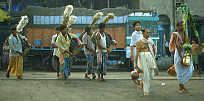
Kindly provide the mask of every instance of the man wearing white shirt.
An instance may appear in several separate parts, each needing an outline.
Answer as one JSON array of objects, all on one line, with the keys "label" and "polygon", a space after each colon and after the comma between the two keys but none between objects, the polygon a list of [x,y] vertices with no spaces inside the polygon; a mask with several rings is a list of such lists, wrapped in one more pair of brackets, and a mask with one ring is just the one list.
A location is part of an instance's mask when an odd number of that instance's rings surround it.
[{"label": "man wearing white shirt", "polygon": [[30,46],[30,44],[28,42],[26,37],[21,35],[17,33],[16,28],[17,27],[13,27],[9,30],[11,30],[11,34],[8,40],[9,46],[10,46],[9,59],[9,65],[7,71],[6,77],[9,78],[9,75],[16,76],[17,76],[17,79],[22,79],[23,63],[23,54],[24,56],[22,49],[22,40],[24,40],[27,44],[29,48]]},{"label": "man wearing white shirt", "polygon": [[[133,26],[135,30],[132,34],[131,39],[130,45],[131,53],[131,57],[130,58],[133,63],[135,59],[134,59],[136,51],[135,49],[137,41],[142,37],[142,32],[140,31],[141,27],[141,22],[139,21],[134,21],[133,24]],[[139,78],[137,80],[138,83],[137,84],[138,87],[140,87],[140,81],[142,80],[141,75],[141,73],[139,73]]]},{"label": "man wearing white shirt", "polygon": [[60,32],[60,27],[58,26],[56,26],[55,29],[56,34],[52,36],[52,41],[51,42],[52,46],[54,49],[53,55],[54,59],[55,60],[57,64],[56,63],[57,75],[57,79],[61,78],[59,76],[59,59],[56,55],[58,50],[57,43],[56,44],[57,37]]}]

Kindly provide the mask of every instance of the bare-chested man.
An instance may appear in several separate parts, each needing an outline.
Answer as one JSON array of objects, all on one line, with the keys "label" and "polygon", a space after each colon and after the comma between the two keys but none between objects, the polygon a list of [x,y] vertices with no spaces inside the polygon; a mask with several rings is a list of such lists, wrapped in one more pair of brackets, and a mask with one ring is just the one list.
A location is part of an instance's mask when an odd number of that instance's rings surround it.
[{"label": "bare-chested man", "polygon": [[149,96],[150,82],[150,81],[154,76],[154,69],[156,69],[157,68],[155,60],[155,52],[156,54],[155,46],[154,42],[150,39],[149,40],[150,30],[148,28],[144,28],[143,30],[142,28],[142,34],[143,36],[137,41],[136,46],[136,48],[135,63],[134,68],[136,69],[138,68],[138,64],[137,64],[138,58],[139,56],[139,67],[142,71],[143,70],[142,78],[143,84],[143,91],[145,96]]},{"label": "bare-chested man", "polygon": [[179,94],[182,94],[184,90],[186,93],[187,89],[184,86],[185,83],[191,78],[192,74],[192,73],[194,69],[192,61],[191,62],[191,66],[187,67],[183,65],[183,58],[185,51],[183,48],[183,44],[186,39],[185,34],[183,30],[184,29],[183,24],[183,22],[179,22],[178,24],[177,22],[177,30],[178,28],[177,32],[174,32],[172,33],[169,45],[169,49],[171,53],[175,48],[174,59],[175,69],[177,74],[177,78],[179,81]]}]

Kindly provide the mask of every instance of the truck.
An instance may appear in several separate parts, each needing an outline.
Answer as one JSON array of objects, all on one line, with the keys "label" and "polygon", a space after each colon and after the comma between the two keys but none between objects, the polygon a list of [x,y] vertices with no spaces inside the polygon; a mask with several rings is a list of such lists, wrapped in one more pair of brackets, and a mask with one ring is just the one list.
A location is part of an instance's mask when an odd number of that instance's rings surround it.
[{"label": "truck", "polygon": [[[92,27],[93,31],[97,31],[97,24],[103,21],[107,13],[114,13],[115,17],[107,23],[106,31],[111,34],[113,38],[117,41],[117,46],[112,51],[109,55],[108,65],[115,65],[126,68],[131,69],[130,56],[130,49],[129,44],[130,46],[131,35],[134,30],[132,23],[133,21],[137,20],[141,21],[141,27],[143,28],[145,27],[150,29],[152,33],[149,37],[155,42],[157,50],[160,48],[159,41],[160,43],[159,36],[158,25],[157,23],[159,19],[158,15],[156,14],[154,10],[140,10],[134,9],[112,8],[107,8],[99,10],[88,9],[84,8],[74,8],[72,14],[77,17],[75,24],[71,25],[71,33],[76,34],[78,37],[84,30],[85,26],[89,25],[92,20],[94,15],[99,11],[103,13],[103,17]],[[51,37],[55,34],[54,27],[58,25],[62,24],[62,17],[65,7],[53,8],[49,8],[34,6],[29,6],[23,10],[22,15],[27,15],[29,19],[29,22],[21,33],[27,37],[29,42],[33,45],[31,49],[28,53],[25,58],[25,64],[30,65],[26,67],[36,67],[36,70],[43,69],[48,70],[52,67],[55,68],[55,65],[51,65],[53,62],[52,57],[52,53],[53,49],[51,43]],[[82,65],[86,64],[85,60],[86,61],[84,53],[82,48],[80,53],[76,57],[78,58],[73,58],[73,65],[77,64],[77,65],[81,64]],[[159,56],[160,52],[158,51],[157,53]]]}]

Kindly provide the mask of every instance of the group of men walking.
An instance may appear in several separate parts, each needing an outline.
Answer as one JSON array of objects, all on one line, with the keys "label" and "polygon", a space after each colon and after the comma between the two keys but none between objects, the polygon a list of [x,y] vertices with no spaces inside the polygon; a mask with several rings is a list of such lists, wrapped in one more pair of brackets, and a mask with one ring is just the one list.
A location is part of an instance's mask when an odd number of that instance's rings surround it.
[{"label": "group of men walking", "polygon": [[[131,48],[131,60],[134,64],[134,69],[139,69],[143,70],[140,72],[136,82],[138,87],[142,88],[145,96],[149,96],[150,88],[150,82],[153,77],[158,74],[158,70],[155,59],[156,51],[155,45],[153,41],[149,37],[151,32],[150,29],[146,28],[141,29],[141,25],[140,21],[134,21],[132,26],[136,29],[132,34],[130,46]],[[106,24],[101,22],[98,26],[99,31],[97,32],[95,37],[96,39],[96,44],[93,43],[91,39],[92,34],[91,32],[91,28],[88,26],[85,27],[85,33],[82,38],[82,41],[85,48],[84,50],[87,60],[87,66],[85,76],[85,78],[90,79],[87,75],[92,74],[92,79],[96,78],[96,72],[98,75],[98,81],[105,81],[103,77],[107,73],[106,69],[108,57],[109,49],[107,48],[106,41],[107,34],[103,33],[105,32]],[[63,83],[67,83],[66,79],[69,77],[70,73],[69,67],[70,59],[73,55],[73,54],[69,49],[71,43],[71,39],[76,39],[78,45],[82,44],[75,34],[68,33],[66,25],[60,25],[55,28],[56,33],[57,34],[53,35],[51,44],[53,45],[54,51],[53,55],[57,63],[57,78],[63,79]],[[184,53],[183,44],[186,38],[183,29],[183,23],[181,22],[177,24],[178,31],[172,33],[169,48],[172,53],[173,49],[175,54],[174,59],[175,69],[177,73],[177,77],[179,81],[179,94],[188,91],[183,85],[189,80],[192,75],[194,69],[193,62],[191,66],[187,67],[183,65],[183,60]],[[25,39],[29,47],[30,45],[27,40],[27,38],[18,34],[17,33],[15,28],[11,28],[11,35],[8,41],[10,47],[9,60],[9,64],[6,75],[7,79],[11,75],[17,76],[18,79],[22,79],[23,62],[23,58],[22,45],[20,38]],[[97,69],[93,69],[93,63],[94,53],[97,57]],[[116,44],[114,40],[113,44]]]}]

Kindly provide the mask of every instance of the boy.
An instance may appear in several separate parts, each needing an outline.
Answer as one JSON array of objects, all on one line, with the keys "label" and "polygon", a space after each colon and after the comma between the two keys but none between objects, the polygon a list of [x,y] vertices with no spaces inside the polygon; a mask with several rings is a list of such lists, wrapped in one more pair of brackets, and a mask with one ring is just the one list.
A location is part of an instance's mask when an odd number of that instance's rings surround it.
[{"label": "boy", "polygon": [[[141,22],[139,21],[134,21],[133,24],[133,26],[135,30],[132,34],[131,39],[130,45],[131,53],[131,57],[130,57],[132,62],[134,62],[134,55],[136,51],[135,49],[137,41],[142,37],[142,32],[140,31],[141,27]],[[139,73],[139,78],[137,78],[137,83],[138,81],[137,86],[138,88],[142,88],[140,86],[140,81],[142,80],[141,75],[141,73]]]},{"label": "boy", "polygon": [[78,42],[78,46],[80,42],[79,43],[79,38],[78,40],[76,35],[72,34],[67,32],[67,27],[65,25],[61,25],[60,28],[60,32],[58,36],[56,41],[58,48],[57,55],[59,58],[60,68],[61,76],[59,76],[63,79],[63,83],[66,84],[67,84],[66,80],[70,74],[68,73],[70,73],[69,66],[70,63],[69,62],[70,56],[73,56],[73,53],[69,51],[69,48],[71,43],[71,39],[73,38],[77,39]]}]

